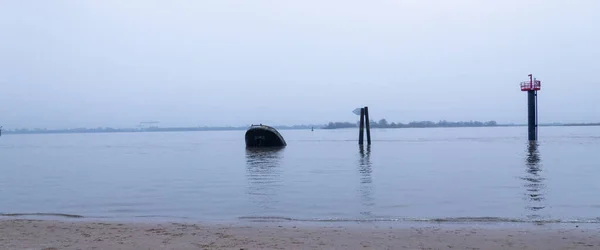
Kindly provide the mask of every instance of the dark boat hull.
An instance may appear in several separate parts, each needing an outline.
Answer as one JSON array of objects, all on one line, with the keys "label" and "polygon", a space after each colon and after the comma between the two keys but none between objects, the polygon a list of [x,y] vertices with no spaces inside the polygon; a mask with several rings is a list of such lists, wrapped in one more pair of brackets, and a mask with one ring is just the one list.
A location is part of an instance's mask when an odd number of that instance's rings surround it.
[{"label": "dark boat hull", "polygon": [[246,131],[245,136],[246,147],[252,148],[261,147],[283,147],[287,146],[287,145],[284,139],[278,131],[271,127],[263,125],[253,126]]}]

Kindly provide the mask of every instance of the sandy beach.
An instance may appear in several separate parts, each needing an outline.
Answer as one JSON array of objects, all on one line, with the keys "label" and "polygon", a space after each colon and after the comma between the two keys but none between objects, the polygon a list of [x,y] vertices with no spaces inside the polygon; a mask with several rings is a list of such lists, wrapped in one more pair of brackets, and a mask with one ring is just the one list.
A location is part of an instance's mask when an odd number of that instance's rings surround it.
[{"label": "sandy beach", "polygon": [[381,249],[566,249],[600,249],[599,229],[583,229],[578,227],[555,229],[528,227],[488,228],[463,225],[450,227],[427,224],[417,227],[349,226],[334,224],[311,225],[287,223],[262,223],[210,225],[187,223],[130,223],[41,220],[15,219],[17,220],[0,220],[0,249],[189,249]]}]

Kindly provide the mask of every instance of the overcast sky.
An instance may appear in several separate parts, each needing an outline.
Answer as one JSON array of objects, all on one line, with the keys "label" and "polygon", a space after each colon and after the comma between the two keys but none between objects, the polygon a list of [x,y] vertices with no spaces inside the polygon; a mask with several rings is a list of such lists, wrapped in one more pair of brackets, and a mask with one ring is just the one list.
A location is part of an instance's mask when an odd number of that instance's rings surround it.
[{"label": "overcast sky", "polygon": [[142,0],[58,0],[52,1],[0,0],[0,124],[6,128],[25,127],[136,127],[140,121],[155,120],[166,126],[326,123],[330,121],[354,121],[357,117],[350,112],[356,107],[369,105],[372,118],[400,122],[419,120],[496,120],[502,123],[526,123],[526,94],[519,91],[519,84],[530,72],[544,83],[539,96],[540,122],[599,122],[600,115],[600,1],[592,0],[474,0],[470,1],[386,0],[299,0],[295,1],[273,0],[164,1]]}]

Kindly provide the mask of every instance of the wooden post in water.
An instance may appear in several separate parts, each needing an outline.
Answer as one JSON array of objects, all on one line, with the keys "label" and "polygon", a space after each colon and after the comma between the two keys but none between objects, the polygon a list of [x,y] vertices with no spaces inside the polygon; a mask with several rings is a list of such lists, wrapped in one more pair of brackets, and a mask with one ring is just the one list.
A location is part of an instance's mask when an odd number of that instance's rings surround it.
[{"label": "wooden post in water", "polygon": [[364,137],[364,124],[365,112],[365,108],[361,108],[360,115],[359,133],[359,145],[363,145]]},{"label": "wooden post in water", "polygon": [[364,109],[365,118],[366,126],[367,144],[370,145],[371,145],[370,127],[370,121],[369,116],[368,107],[365,106]]}]

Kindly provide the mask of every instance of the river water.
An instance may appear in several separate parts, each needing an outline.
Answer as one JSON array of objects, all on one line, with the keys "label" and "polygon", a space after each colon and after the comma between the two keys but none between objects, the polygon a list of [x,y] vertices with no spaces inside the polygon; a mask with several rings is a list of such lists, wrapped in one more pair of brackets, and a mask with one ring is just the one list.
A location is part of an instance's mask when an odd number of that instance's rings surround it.
[{"label": "river water", "polygon": [[332,130],[282,130],[289,146],[280,150],[245,150],[244,131],[146,133],[7,135],[0,137],[0,211],[4,216],[58,214],[83,216],[87,218],[138,219],[167,218],[212,221],[263,220],[337,221],[374,221],[555,222],[600,223],[600,127],[541,127],[538,145],[526,142],[526,127],[497,127],[489,128],[379,129],[372,131],[373,145],[362,148],[357,145],[358,130],[354,129]]}]

